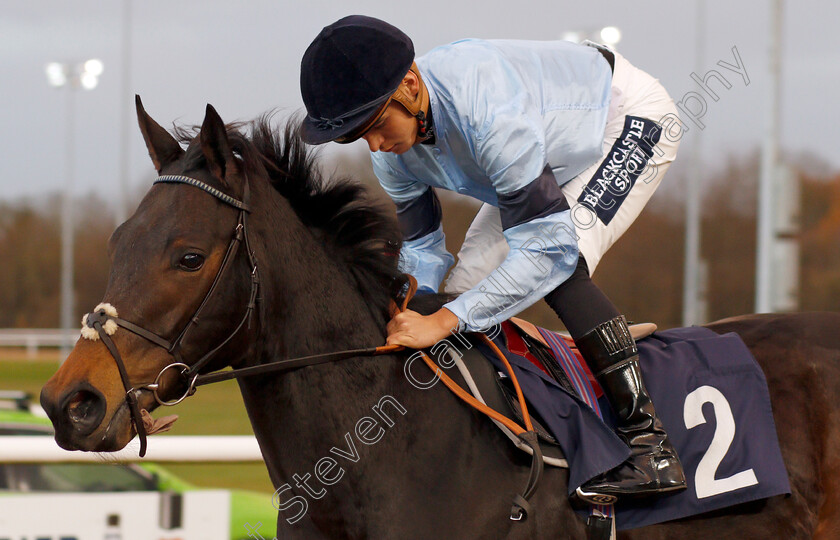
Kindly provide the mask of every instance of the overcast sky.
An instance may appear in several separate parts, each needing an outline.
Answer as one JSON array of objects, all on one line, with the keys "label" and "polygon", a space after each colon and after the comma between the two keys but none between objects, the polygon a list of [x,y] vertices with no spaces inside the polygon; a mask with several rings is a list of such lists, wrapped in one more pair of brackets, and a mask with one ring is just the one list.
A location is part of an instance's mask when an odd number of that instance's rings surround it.
[{"label": "overcast sky", "polygon": [[[377,16],[403,29],[413,38],[417,54],[462,37],[556,40],[566,31],[617,25],[624,35],[617,48],[632,63],[659,78],[677,102],[700,90],[690,73],[717,69],[732,86],[728,90],[712,81],[720,100],[707,99],[702,146],[704,171],[718,170],[730,157],[743,156],[760,146],[767,114],[769,1],[754,0],[705,0],[705,31],[702,37],[702,65],[697,68],[697,1],[656,0],[567,2],[556,0],[500,1],[437,0],[390,3],[380,1],[178,0],[136,0],[130,4],[130,50],[124,55],[122,15],[126,0],[45,0],[0,2],[0,201],[40,195],[61,189],[65,176],[66,127],[69,90],[48,87],[43,67],[50,61],[75,61],[95,57],[104,61],[105,70],[95,91],[73,91],[76,131],[74,191],[78,196],[93,191],[115,198],[120,170],[120,137],[129,136],[128,166],[130,187],[135,192],[154,174],[134,119],[132,94],[139,92],[149,113],[166,127],[174,121],[200,124],[206,102],[212,103],[226,121],[249,119],[273,107],[293,111],[302,107],[299,91],[299,64],[302,53],[322,27],[352,12]],[[834,170],[840,170],[840,132],[835,123],[840,111],[840,50],[836,36],[840,5],[828,0],[787,1],[784,15],[781,142],[783,152],[811,154]],[[688,121],[691,130],[684,140],[674,171],[684,170],[699,129]],[[719,61],[735,64],[732,48],[736,47],[750,81],[715,64]],[[129,90],[123,93],[121,76],[124,57],[129,59]],[[366,146],[360,141],[350,151],[363,152]]]}]

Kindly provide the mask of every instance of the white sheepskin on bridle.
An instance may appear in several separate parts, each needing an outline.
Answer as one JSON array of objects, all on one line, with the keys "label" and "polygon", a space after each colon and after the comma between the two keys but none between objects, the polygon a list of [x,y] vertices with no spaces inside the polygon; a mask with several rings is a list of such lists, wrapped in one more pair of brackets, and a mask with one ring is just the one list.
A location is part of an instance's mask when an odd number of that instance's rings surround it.
[{"label": "white sheepskin on bridle", "polygon": [[[88,314],[84,314],[82,321],[81,336],[86,339],[94,341],[99,340],[100,338],[99,334],[95,328],[92,328],[87,325]],[[110,303],[101,303],[92,311],[95,313],[104,310],[107,315],[111,317],[118,317],[117,310]],[[107,335],[112,335],[117,331],[118,327],[117,323],[114,320],[110,319],[102,326]]]}]

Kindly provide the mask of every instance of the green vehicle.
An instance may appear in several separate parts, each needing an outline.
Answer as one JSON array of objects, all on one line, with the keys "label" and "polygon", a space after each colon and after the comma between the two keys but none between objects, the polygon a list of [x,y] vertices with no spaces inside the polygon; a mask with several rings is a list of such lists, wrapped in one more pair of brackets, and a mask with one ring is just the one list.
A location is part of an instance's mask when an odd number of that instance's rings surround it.
[{"label": "green vehicle", "polygon": [[[274,538],[276,532],[277,511],[268,494],[237,490],[210,490],[196,487],[154,463],[6,463],[0,462],[0,540],[27,538],[74,540],[98,539],[128,540],[135,538],[168,540],[221,538],[234,540]],[[53,436],[51,423],[31,406],[31,396],[23,393],[2,391],[0,395],[0,436]]]}]

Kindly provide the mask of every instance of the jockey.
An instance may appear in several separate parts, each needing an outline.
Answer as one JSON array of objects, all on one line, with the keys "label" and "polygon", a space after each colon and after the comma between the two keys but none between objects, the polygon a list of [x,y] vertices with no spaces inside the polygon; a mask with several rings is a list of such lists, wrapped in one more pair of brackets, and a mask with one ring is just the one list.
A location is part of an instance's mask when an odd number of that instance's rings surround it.
[{"label": "jockey", "polygon": [[308,113],[300,128],[303,140],[310,144],[347,143],[363,138],[369,145],[375,174],[395,205],[405,240],[401,253],[401,270],[416,276],[421,290],[436,292],[454,259],[445,249],[439,201],[432,186],[472,196],[484,203],[471,225],[444,290],[461,295],[428,317],[406,310],[388,323],[388,343],[417,348],[429,347],[453,331],[483,331],[544,298],[562,320],[606,394],[618,420],[618,435],[631,447],[631,457],[620,466],[582,485],[583,492],[637,498],[686,488],[680,461],[662,426],[643,382],[636,346],[623,315],[589,278],[605,251],[625,232],[650,198],[676,154],[678,140],[669,140],[666,126],[678,121],[675,105],[659,82],[604,46],[591,43],[463,40],[439,47],[416,59],[412,41],[402,31],[378,19],[353,15],[324,28],[307,49],[301,63],[301,93]]}]

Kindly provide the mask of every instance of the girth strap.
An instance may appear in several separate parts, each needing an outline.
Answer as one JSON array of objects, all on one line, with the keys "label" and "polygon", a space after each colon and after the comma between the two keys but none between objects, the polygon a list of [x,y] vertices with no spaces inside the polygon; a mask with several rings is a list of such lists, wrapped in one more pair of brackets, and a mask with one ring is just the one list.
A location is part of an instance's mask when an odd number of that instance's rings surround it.
[{"label": "girth strap", "polygon": [[530,506],[527,501],[535,491],[543,470],[543,457],[536,432],[533,426],[525,399],[515,373],[507,359],[498,347],[484,334],[478,334],[485,343],[496,355],[504,365],[516,392],[526,429],[513,420],[496,411],[479,401],[443,372],[431,358],[423,352],[419,351],[425,363],[456,396],[473,408],[504,425],[532,448],[533,452],[529,479],[523,494],[515,497],[512,505],[510,519],[516,521],[524,520],[530,511]]},{"label": "girth strap", "polygon": [[[484,334],[478,334],[485,343],[496,355],[505,367],[516,392],[526,429],[514,421],[479,401],[441,370],[433,360],[423,351],[418,351],[426,364],[455,395],[473,408],[504,425],[514,433],[533,450],[531,467],[528,482],[522,495],[516,495],[512,504],[510,519],[516,521],[524,520],[531,510],[528,501],[535,491],[544,468],[542,452],[539,443],[538,436],[533,426],[525,399],[515,373],[507,359],[498,347]],[[409,275],[409,290],[402,304],[397,310],[404,311],[417,288],[417,283],[415,277]],[[392,316],[395,310],[392,305]],[[404,347],[398,346],[398,351]],[[383,347],[382,349],[390,349],[390,347]]]}]

